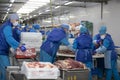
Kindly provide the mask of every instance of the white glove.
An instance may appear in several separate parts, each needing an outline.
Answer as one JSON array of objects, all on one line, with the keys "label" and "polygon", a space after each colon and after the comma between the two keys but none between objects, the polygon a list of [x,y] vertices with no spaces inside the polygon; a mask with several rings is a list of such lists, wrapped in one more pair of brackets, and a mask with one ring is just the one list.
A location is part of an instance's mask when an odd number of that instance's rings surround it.
[{"label": "white glove", "polygon": [[10,51],[14,56],[15,54],[15,49],[11,48],[10,47]]},{"label": "white glove", "polygon": [[106,47],[102,46],[100,46],[97,50],[96,48],[96,52],[99,53],[103,53],[107,50]]}]

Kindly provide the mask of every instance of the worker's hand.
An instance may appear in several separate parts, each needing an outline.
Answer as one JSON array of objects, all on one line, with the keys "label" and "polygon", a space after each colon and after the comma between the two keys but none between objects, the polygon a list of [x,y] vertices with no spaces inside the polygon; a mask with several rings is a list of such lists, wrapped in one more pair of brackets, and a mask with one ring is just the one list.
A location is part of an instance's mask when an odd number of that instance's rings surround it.
[{"label": "worker's hand", "polygon": [[76,51],[75,48],[74,50],[72,45],[68,45],[68,47],[67,45],[68,49],[74,52]]},{"label": "worker's hand", "polygon": [[23,44],[19,47],[22,52],[25,52],[26,50],[25,44]]},{"label": "worker's hand", "polygon": [[101,52],[100,48],[99,48],[94,51],[97,53],[101,53]]},{"label": "worker's hand", "polygon": [[107,48],[103,46],[101,46],[97,49],[96,50],[97,53],[102,53],[106,52]]},{"label": "worker's hand", "polygon": [[102,39],[100,39],[96,41],[97,44],[102,45]]},{"label": "worker's hand", "polygon": [[11,46],[10,51],[12,54],[15,54],[15,48],[14,50]]}]

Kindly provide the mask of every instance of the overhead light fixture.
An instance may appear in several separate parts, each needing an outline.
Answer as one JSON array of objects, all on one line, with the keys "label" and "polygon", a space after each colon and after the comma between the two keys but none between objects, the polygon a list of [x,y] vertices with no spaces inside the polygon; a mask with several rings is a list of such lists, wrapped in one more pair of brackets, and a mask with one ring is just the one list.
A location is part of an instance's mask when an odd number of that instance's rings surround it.
[{"label": "overhead light fixture", "polygon": [[44,12],[49,12],[51,10],[47,10]]},{"label": "overhead light fixture", "polygon": [[75,16],[69,16],[69,18],[75,18]]},{"label": "overhead light fixture", "polygon": [[6,18],[8,14],[9,13],[5,14],[4,18],[3,19],[4,22]]},{"label": "overhead light fixture", "polygon": [[56,6],[55,9],[60,8],[60,6]]},{"label": "overhead light fixture", "polygon": [[49,1],[51,0],[29,0],[25,3],[27,4],[25,4],[16,12],[19,13],[30,13],[39,8],[51,2]]},{"label": "overhead light fixture", "polygon": [[14,3],[15,0],[10,0],[11,3]]},{"label": "overhead light fixture", "polygon": [[39,13],[40,16],[42,13]]},{"label": "overhead light fixture", "polygon": [[51,23],[51,21],[50,20],[46,20],[42,22]]},{"label": "overhead light fixture", "polygon": [[32,18],[32,16],[29,17]]},{"label": "overhead light fixture", "polygon": [[38,15],[33,15],[34,17]]},{"label": "overhead light fixture", "polygon": [[6,10],[9,11],[11,9],[9,8]]},{"label": "overhead light fixture", "polygon": [[12,2],[9,6],[10,8],[12,6]]},{"label": "overhead light fixture", "polygon": [[6,12],[7,14],[9,13],[7,12]]},{"label": "overhead light fixture", "polygon": [[72,2],[68,2],[63,5],[68,5],[74,3]]}]

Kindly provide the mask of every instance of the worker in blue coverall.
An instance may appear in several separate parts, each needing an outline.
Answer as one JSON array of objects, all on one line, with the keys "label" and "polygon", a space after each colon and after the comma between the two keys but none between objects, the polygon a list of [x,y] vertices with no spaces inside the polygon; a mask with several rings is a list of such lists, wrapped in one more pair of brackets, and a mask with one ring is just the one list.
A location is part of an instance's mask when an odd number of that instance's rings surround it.
[{"label": "worker in blue coverall", "polygon": [[32,28],[29,29],[28,32],[36,32],[35,27],[36,29],[35,25],[36,27],[36,24],[34,24],[33,23]]},{"label": "worker in blue coverall", "polygon": [[26,25],[22,30],[22,32],[28,32],[29,30],[29,25]]},{"label": "worker in blue coverall", "polygon": [[63,44],[69,47],[70,48],[71,47],[69,42],[68,41],[67,34],[69,29],[69,25],[67,24],[63,24],[59,26],[61,27],[59,28],[55,28],[49,33],[45,42],[43,42],[42,46],[40,48],[40,61],[45,62],[49,62],[54,63],[56,58],[56,54],[58,50],[60,45]]},{"label": "worker in blue coverall", "polygon": [[101,42],[102,39],[102,45],[101,43],[100,48],[99,46],[96,50],[97,53],[103,53],[104,55],[104,62],[106,74],[106,80],[111,80],[112,78],[112,74],[114,74],[114,80],[120,80],[119,74],[117,68],[117,52],[116,54],[114,43],[110,34],[106,33],[107,29],[107,27],[105,26],[101,26],[99,30],[99,34],[97,36],[96,34],[97,41],[96,39],[96,43]]},{"label": "worker in blue coverall", "polygon": [[76,51],[75,59],[78,61],[82,62],[90,69],[89,80],[92,80],[91,70],[92,66],[92,37],[89,35],[88,30],[86,27],[82,26],[80,29],[80,35],[79,36],[75,38],[73,45],[73,48],[76,49],[77,53]]},{"label": "worker in blue coverall", "polygon": [[[97,70],[98,80],[103,80],[104,76],[105,69],[104,66],[104,58],[98,58],[96,59],[97,63]],[[98,54],[96,52],[96,49],[100,47],[102,45],[103,41],[100,36],[100,32],[99,34],[96,34],[93,39],[94,48],[93,51],[94,49],[94,54]],[[102,54],[102,53],[101,52],[101,54]]]},{"label": "worker in blue coverall", "polygon": [[16,41],[19,42],[20,42],[20,35],[22,31],[21,29],[21,25],[19,23],[18,25],[14,27],[12,33],[13,31],[13,36]]},{"label": "worker in blue coverall", "polygon": [[39,32],[40,26],[39,24],[34,24],[33,27],[36,31],[37,32]]},{"label": "worker in blue coverall", "polygon": [[43,30],[41,30],[41,26],[39,24],[35,24],[34,26],[34,30],[35,28],[36,32],[40,32],[43,36],[45,33],[45,31]]},{"label": "worker in blue coverall", "polygon": [[12,28],[13,26],[17,26],[18,24],[18,22],[19,18],[17,14],[12,14],[8,17],[10,18],[0,27],[0,80],[6,80],[6,67],[9,66],[10,66],[10,62],[9,58],[8,54],[9,56],[9,51],[10,47],[14,48],[15,49],[19,48],[23,51],[27,50],[26,49],[25,46],[21,45],[20,44],[20,43],[16,41],[13,37],[12,32]]}]

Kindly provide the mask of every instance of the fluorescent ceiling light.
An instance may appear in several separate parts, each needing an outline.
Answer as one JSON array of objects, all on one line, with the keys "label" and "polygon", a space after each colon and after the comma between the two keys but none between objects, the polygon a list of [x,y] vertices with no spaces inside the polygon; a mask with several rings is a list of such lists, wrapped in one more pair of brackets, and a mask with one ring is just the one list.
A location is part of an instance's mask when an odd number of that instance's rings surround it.
[{"label": "fluorescent ceiling light", "polygon": [[69,16],[69,18],[75,18],[75,16]]},{"label": "fluorescent ceiling light", "polygon": [[63,5],[68,5],[74,3],[72,2],[68,2]]},{"label": "fluorescent ceiling light", "polygon": [[67,18],[61,17],[60,20],[70,20]]},{"label": "fluorescent ceiling light", "polygon": [[11,7],[13,5],[11,4],[8,6]]},{"label": "fluorescent ceiling light", "polygon": [[47,20],[46,20],[42,22],[51,23],[51,21]]},{"label": "fluorescent ceiling light", "polygon": [[13,3],[15,1],[16,0],[11,0],[9,1]]},{"label": "fluorescent ceiling light", "polygon": [[60,6],[56,6],[55,9],[60,8]]},{"label": "fluorescent ceiling light", "polygon": [[8,14],[8,13],[4,16],[3,20],[3,22],[6,18]]},{"label": "fluorescent ceiling light", "polygon": [[49,3],[51,1],[49,0],[29,0],[25,3],[27,4],[25,4],[16,12],[19,13],[30,13],[39,8]]},{"label": "fluorescent ceiling light", "polygon": [[29,17],[32,18],[32,16]]},{"label": "fluorescent ceiling light", "polygon": [[47,12],[51,10],[49,10],[44,11]]},{"label": "fluorescent ceiling light", "polygon": [[39,13],[39,15],[41,14],[43,13]]},{"label": "fluorescent ceiling light", "polygon": [[9,11],[11,9],[9,8],[6,10]]},{"label": "fluorescent ceiling light", "polygon": [[33,15],[34,17],[38,15]]}]

